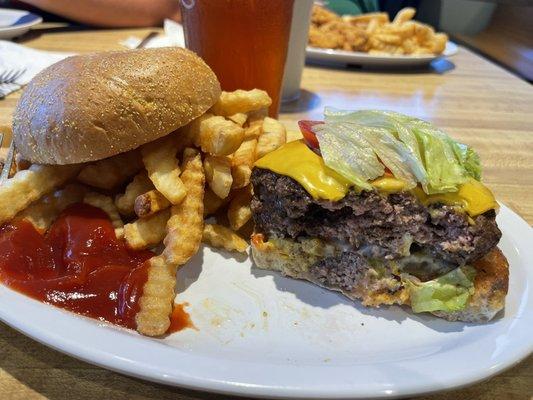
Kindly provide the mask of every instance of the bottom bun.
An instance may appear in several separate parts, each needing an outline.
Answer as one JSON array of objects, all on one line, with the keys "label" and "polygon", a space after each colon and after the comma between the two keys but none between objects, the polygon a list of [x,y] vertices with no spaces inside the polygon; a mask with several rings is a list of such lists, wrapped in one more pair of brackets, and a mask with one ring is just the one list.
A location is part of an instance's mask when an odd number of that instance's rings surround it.
[{"label": "bottom bun", "polygon": [[[395,304],[404,305],[410,305],[409,290],[401,282],[399,276],[388,270],[377,279],[372,269],[358,273],[358,281],[348,290],[337,286],[327,285],[310,272],[310,267],[317,262],[335,254],[335,248],[317,239],[307,239],[303,241],[296,241],[285,239],[277,239],[273,241],[264,241],[263,234],[253,234],[252,239],[252,254],[256,266],[262,269],[277,271],[288,277],[306,280],[325,288],[340,292],[352,300],[361,300],[364,306],[376,307]],[[509,273],[507,260],[501,251],[496,247],[481,259],[472,264],[477,271],[474,283],[474,292],[464,310],[452,312],[436,311],[431,313],[450,321],[460,321],[480,323],[489,321],[504,307],[508,286]]]}]

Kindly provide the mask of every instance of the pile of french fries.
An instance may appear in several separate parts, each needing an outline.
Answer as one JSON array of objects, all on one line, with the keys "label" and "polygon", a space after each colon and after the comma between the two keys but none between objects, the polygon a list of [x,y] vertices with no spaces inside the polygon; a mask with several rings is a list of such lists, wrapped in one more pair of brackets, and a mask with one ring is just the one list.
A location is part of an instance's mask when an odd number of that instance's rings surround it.
[{"label": "pile of french fries", "polygon": [[405,8],[398,12],[393,21],[391,22],[387,13],[378,12],[352,16],[340,16],[318,5],[314,4],[309,34],[309,44],[315,47],[367,52],[371,54],[406,55],[440,54],[444,51],[448,38],[445,33],[436,33],[433,27],[413,20],[416,10],[412,8]]},{"label": "pile of french fries", "polygon": [[169,135],[129,152],[89,164],[58,166],[32,165],[27,169],[18,171],[0,187],[0,224],[15,219],[26,219],[43,233],[67,206],[77,202],[84,202],[100,208],[108,214],[113,224],[117,237],[123,238],[130,249],[161,249],[149,261],[148,279],[140,301],[140,310],[136,317],[137,329],[142,334],[156,336],[164,334],[168,330],[175,295],[176,269],[185,264],[198,250],[201,242],[230,251],[246,252],[248,244],[244,237],[249,237],[252,228],[250,204],[252,193],[250,178],[254,161],[286,143],[286,130],[280,122],[266,115],[272,100],[265,91],[255,89],[248,91],[223,92],[217,103],[205,114]]}]

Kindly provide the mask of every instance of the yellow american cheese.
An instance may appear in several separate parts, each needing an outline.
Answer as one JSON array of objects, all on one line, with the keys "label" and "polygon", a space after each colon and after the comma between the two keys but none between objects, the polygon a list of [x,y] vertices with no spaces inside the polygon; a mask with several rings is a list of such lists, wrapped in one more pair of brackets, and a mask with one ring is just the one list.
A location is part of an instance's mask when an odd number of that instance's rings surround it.
[{"label": "yellow american cheese", "polygon": [[471,216],[474,217],[492,209],[497,209],[498,205],[491,191],[484,185],[480,182],[472,178],[460,186],[458,192],[452,192],[428,195],[419,187],[415,188],[413,192],[418,199],[425,205],[440,203],[459,206]]},{"label": "yellow american cheese", "polygon": [[326,166],[322,158],[311,150],[303,141],[297,140],[286,144],[256,161],[255,167],[267,169],[279,174],[291,177],[297,181],[314,199],[338,200],[342,199],[348,192],[351,183],[333,170]]},{"label": "yellow american cheese", "polygon": [[[267,169],[279,174],[291,177],[299,183],[313,198],[336,201],[341,199],[347,194],[349,189],[353,184],[332,169],[326,166],[322,158],[310,149],[301,139],[286,144],[256,161],[255,166],[259,168]],[[475,216],[498,207],[496,200],[490,190],[480,182],[470,178],[468,181],[461,185],[457,192],[428,195],[419,186],[411,191],[424,205],[440,203],[462,207],[470,216]],[[400,192],[406,189],[406,185],[404,181],[397,179],[392,176],[385,175],[369,183],[377,190],[386,193],[393,193]]]}]

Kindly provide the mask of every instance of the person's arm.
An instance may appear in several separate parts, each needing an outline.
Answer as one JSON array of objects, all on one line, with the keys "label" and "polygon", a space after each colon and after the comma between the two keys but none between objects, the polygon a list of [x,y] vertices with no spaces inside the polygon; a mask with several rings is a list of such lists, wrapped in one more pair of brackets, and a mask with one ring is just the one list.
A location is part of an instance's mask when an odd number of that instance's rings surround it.
[{"label": "person's arm", "polygon": [[166,18],[180,21],[179,0],[78,0],[74,1],[70,0],[23,0],[24,2],[48,12],[59,15],[78,22],[91,25],[109,27],[130,27],[153,26],[161,25],[162,21]]}]

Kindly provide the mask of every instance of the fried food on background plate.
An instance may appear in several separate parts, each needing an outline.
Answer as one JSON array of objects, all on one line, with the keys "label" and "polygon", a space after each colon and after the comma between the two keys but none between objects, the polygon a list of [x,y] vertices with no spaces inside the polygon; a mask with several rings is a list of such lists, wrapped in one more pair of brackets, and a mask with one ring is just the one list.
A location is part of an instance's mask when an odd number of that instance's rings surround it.
[{"label": "fried food on background plate", "polygon": [[414,8],[401,9],[391,23],[387,13],[378,12],[352,16],[348,15],[341,17],[318,5],[314,5],[309,33],[309,45],[316,47],[366,52],[372,54],[405,55],[433,54],[438,55],[444,51],[448,38],[445,33],[436,33],[431,26],[412,20],[416,12]]}]

